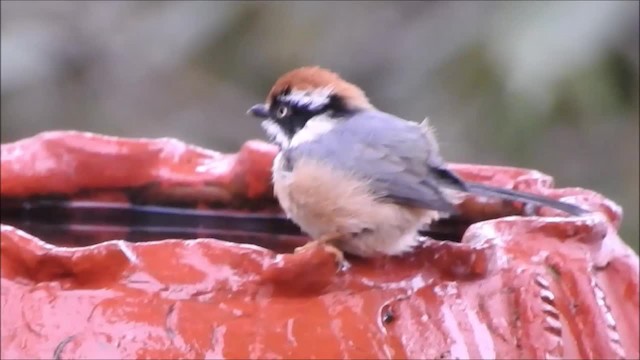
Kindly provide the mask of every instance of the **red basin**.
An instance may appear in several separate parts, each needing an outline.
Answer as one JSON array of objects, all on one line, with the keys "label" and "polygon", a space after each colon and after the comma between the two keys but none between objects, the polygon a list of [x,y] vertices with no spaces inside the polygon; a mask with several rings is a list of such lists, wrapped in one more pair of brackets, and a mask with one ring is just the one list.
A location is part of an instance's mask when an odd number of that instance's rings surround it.
[{"label": "red basin", "polygon": [[[551,177],[526,169],[457,164],[452,168],[462,177],[573,201],[596,211],[591,215],[577,218],[546,210],[533,217],[510,216],[519,210],[500,203],[467,199],[461,210],[476,222],[466,230],[460,242],[430,241],[408,256],[368,260],[349,258],[350,267],[337,272],[332,255],[321,250],[296,254],[208,238],[167,240],[139,243],[112,240],[85,247],[62,247],[52,245],[8,224],[1,227],[1,358],[463,358],[578,358],[607,359],[640,357],[639,258],[616,234],[623,213],[617,205],[597,193],[581,188],[553,189]],[[50,132],[2,146],[0,194],[4,201],[23,201],[39,196],[127,203],[132,199],[157,204],[186,200],[195,208],[221,208],[279,214],[269,183],[274,147],[258,141],[247,142],[237,154],[222,154],[169,139],[125,139],[78,132]]]}]

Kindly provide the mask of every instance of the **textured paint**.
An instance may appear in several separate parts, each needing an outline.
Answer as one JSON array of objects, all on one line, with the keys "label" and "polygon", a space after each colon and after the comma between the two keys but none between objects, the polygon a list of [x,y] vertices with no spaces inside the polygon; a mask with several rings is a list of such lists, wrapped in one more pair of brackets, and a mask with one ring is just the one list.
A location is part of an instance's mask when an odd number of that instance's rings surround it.
[{"label": "textured paint", "polygon": [[[574,201],[597,211],[592,215],[572,219],[545,208],[538,217],[516,216],[521,209],[500,202],[466,199],[460,210],[475,223],[466,230],[461,242],[426,241],[415,253],[401,257],[366,260],[348,257],[349,267],[337,270],[332,255],[320,249],[296,254],[278,249],[279,236],[263,247],[205,238],[190,240],[170,239],[137,244],[112,240],[85,247],[66,248],[50,245],[10,225],[0,227],[1,311],[1,358],[420,358],[638,358],[640,354],[638,256],[616,235],[622,212],[617,205],[600,195],[584,189],[552,189],[552,178],[530,170],[456,164],[453,169],[462,177]],[[248,142],[237,155],[225,155],[170,140],[130,140],[73,132],[54,132],[2,146],[2,198],[18,200],[35,195],[61,194],[72,199],[102,198],[111,201],[130,201],[118,189],[153,188],[146,199],[161,201],[169,195],[199,198],[208,194],[212,202],[226,203],[230,210],[239,204],[273,204],[268,173],[275,149],[261,142]]]}]

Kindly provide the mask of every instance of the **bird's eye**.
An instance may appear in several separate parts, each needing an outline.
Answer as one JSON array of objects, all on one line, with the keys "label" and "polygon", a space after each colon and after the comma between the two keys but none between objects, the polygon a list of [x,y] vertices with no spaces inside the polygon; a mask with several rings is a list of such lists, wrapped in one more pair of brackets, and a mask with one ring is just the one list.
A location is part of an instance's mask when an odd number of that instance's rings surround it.
[{"label": "bird's eye", "polygon": [[281,105],[277,108],[276,113],[277,118],[281,119],[288,115],[289,113],[289,108],[285,105]]}]

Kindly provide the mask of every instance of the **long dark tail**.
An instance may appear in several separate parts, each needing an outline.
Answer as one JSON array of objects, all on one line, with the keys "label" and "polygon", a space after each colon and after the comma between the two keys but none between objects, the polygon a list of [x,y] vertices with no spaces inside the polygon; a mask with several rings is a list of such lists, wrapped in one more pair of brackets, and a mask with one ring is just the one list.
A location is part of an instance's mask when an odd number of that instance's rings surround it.
[{"label": "long dark tail", "polygon": [[444,167],[430,167],[431,172],[440,184],[448,188],[476,195],[490,197],[496,197],[508,200],[532,204],[554,208],[567,213],[573,216],[581,216],[590,212],[578,206],[549,198],[529,193],[506,189],[474,182],[470,182],[464,181],[448,169]]},{"label": "long dark tail", "polygon": [[475,195],[496,197],[508,200],[529,203],[554,208],[562,211],[574,216],[580,216],[589,213],[589,211],[575,205],[537,195],[487,185],[471,182],[465,182],[465,186],[468,192]]}]

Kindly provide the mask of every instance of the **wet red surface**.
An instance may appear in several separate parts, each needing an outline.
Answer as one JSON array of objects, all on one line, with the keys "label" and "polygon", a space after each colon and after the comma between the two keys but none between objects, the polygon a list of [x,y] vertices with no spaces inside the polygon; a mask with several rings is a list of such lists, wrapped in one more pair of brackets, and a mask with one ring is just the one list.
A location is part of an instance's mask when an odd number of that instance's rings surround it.
[{"label": "wet red surface", "polygon": [[[227,204],[232,201],[245,200],[257,201],[271,196],[270,177],[270,166],[275,150],[267,144],[257,141],[247,142],[237,154],[223,154],[184,143],[174,139],[126,139],[81,132],[44,132],[34,137],[8,144],[3,144],[1,152],[1,175],[0,192],[3,197],[26,197],[38,195],[75,195],[80,198],[117,199],[123,195],[112,190],[141,187],[143,191],[138,196],[144,198],[152,198],[154,202],[175,198],[181,201],[216,202]],[[77,193],[91,191],[90,195]]]},{"label": "wet red surface", "polygon": [[[536,217],[507,216],[519,212],[501,203],[470,199],[462,205],[463,212],[475,220],[503,216],[498,219],[477,222],[467,229],[461,242],[428,241],[409,256],[368,260],[348,258],[349,267],[337,270],[332,255],[320,249],[297,254],[281,253],[262,247],[210,239],[156,241],[137,244],[116,240],[85,247],[68,248],[52,246],[8,224],[1,227],[1,358],[529,358],[639,358],[639,257],[616,235],[622,212],[616,204],[596,193],[582,189],[553,189],[551,178],[531,170],[456,164],[453,169],[465,178],[538,193],[574,202],[595,210],[593,215],[569,218],[546,209]],[[38,195],[63,195],[71,199],[102,198],[111,201],[131,201],[131,189],[148,202],[190,198],[207,203],[228,205],[270,202],[269,167],[275,149],[260,142],[248,142],[237,155],[226,155],[193,147],[174,140],[137,140],[109,138],[91,134],[55,132],[2,146],[1,197],[17,199]]]}]

